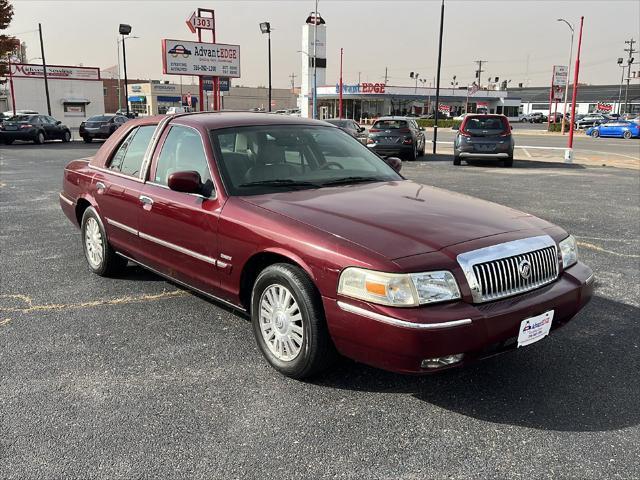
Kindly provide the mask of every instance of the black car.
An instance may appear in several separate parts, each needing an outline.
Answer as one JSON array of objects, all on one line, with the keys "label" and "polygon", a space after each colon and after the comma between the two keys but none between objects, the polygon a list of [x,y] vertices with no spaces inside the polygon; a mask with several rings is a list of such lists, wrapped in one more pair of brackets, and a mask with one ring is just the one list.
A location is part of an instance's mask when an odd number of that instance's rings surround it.
[{"label": "black car", "polygon": [[363,143],[367,136],[362,134],[365,132],[365,128],[359,125],[358,123],[351,119],[328,119],[327,122],[332,124],[338,127]]},{"label": "black car", "polygon": [[463,158],[489,159],[502,159],[504,167],[511,167],[513,163],[514,140],[511,132],[512,128],[506,116],[500,115],[481,115],[474,114],[466,116],[460,126],[454,142],[454,165],[460,165]]},{"label": "black car", "polygon": [[71,133],[69,128],[61,122],[52,117],[44,115],[34,115],[26,114],[24,115],[17,115],[3,122],[0,128],[0,141],[8,145],[12,144],[16,140],[31,141],[37,144],[41,144],[48,140],[61,140],[68,143],[71,139]]},{"label": "black car", "polygon": [[384,157],[393,156],[400,156],[411,160],[415,160],[424,153],[426,141],[424,132],[424,128],[418,126],[415,120],[407,117],[390,116],[388,117],[381,117],[376,120],[370,129],[367,141],[367,146],[378,154]]},{"label": "black car", "polygon": [[612,119],[605,115],[593,113],[585,115],[581,118],[576,118],[575,124],[576,128],[581,129],[592,127],[598,125],[609,122]]},{"label": "black car", "polygon": [[79,134],[86,143],[90,143],[93,139],[107,139],[122,125],[129,119],[126,116],[117,114],[105,114],[91,117],[81,123],[79,130]]}]

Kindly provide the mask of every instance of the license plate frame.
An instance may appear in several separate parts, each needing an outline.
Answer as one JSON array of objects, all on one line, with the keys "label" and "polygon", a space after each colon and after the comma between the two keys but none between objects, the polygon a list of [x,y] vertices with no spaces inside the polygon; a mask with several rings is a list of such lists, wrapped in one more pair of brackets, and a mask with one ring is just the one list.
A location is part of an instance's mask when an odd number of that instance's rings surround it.
[{"label": "license plate frame", "polygon": [[527,318],[521,321],[519,326],[517,342],[518,348],[530,345],[539,341],[549,335],[554,317],[554,310],[550,310],[539,315]]}]

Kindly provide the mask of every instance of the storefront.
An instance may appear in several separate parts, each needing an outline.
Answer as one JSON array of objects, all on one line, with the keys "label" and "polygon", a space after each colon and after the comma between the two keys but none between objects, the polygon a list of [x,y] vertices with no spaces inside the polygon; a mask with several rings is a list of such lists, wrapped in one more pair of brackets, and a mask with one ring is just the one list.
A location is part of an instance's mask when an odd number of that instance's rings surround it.
[{"label": "storefront", "polygon": [[198,85],[185,85],[173,84],[166,82],[152,81],[150,82],[134,84],[129,85],[128,94],[129,107],[131,111],[139,115],[145,116],[161,114],[165,114],[170,107],[191,107],[196,110],[198,103]]},{"label": "storefront", "polygon": [[[77,128],[83,120],[91,116],[104,113],[104,103],[103,86],[99,68],[47,65],[47,77],[51,111],[51,115],[72,128]],[[42,65],[32,64],[11,64],[11,74],[13,87],[8,89],[7,110],[11,109],[13,104],[11,96],[15,99],[15,106],[17,110],[33,110],[44,114],[48,114],[44,77],[44,70]]]},{"label": "storefront", "polygon": [[[361,122],[383,115],[432,114],[436,108],[435,102],[436,88],[422,88],[389,86],[382,83],[362,83],[353,85],[343,85],[343,116]],[[480,108],[486,109],[487,113],[503,114],[511,118],[518,118],[521,98],[509,96],[507,91],[480,90],[469,95],[466,88],[462,89],[442,88],[440,92],[440,110],[449,112],[452,117],[467,112],[476,112]],[[334,118],[338,116],[339,108],[339,85],[318,87],[318,117],[323,118]]]}]

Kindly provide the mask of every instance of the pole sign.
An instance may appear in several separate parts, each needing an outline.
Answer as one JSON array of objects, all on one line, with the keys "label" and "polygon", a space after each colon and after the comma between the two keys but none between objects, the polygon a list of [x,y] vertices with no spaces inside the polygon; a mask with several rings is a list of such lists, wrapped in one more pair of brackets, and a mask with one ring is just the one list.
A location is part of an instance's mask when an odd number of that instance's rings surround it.
[{"label": "pole sign", "polygon": [[598,102],[597,105],[597,111],[604,112],[610,112],[614,109],[613,108],[612,104],[602,102]]},{"label": "pole sign", "polygon": [[567,84],[568,70],[568,66],[562,66],[556,65],[553,67],[552,82],[552,88],[551,101],[562,101],[564,88]]},{"label": "pole sign", "polygon": [[163,74],[202,76],[240,78],[240,46],[224,44],[195,42],[179,40],[162,39],[163,69]]},{"label": "pole sign", "polygon": [[215,30],[214,24],[215,26],[214,17],[203,17],[197,16],[195,10],[186,21],[186,23],[190,31],[195,34],[197,29],[210,30]]}]

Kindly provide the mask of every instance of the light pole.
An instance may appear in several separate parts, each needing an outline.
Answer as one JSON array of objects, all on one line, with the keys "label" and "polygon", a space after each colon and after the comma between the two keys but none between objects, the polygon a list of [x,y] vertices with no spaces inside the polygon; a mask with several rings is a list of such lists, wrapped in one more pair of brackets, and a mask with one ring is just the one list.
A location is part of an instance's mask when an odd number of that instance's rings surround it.
[{"label": "light pole", "polygon": [[126,43],[125,41],[127,37],[131,32],[132,28],[129,24],[119,24],[119,32],[122,37],[123,55],[123,60],[125,83],[125,92],[126,114],[129,118],[130,112],[128,98],[128,81],[127,74],[126,51]]},{"label": "light pole", "polygon": [[438,54],[437,69],[436,91],[434,123],[433,142],[433,154],[436,154],[437,143],[438,125],[439,107],[440,87],[441,65],[443,35],[444,17],[445,7],[444,0],[442,0],[441,7]]},{"label": "light pole", "polygon": [[623,84],[624,82],[624,75],[625,69],[624,60],[621,56],[617,59],[617,63],[621,68],[622,72],[621,76],[621,80],[619,90],[618,101],[618,105],[617,112],[619,116],[622,112],[621,103],[622,96],[621,98]]},{"label": "light pole", "polygon": [[565,129],[566,115],[568,95],[568,91],[571,68],[572,54],[574,33],[574,29],[573,25],[566,20],[561,18],[557,19],[557,21],[564,22],[569,27],[571,31],[571,35],[570,52],[568,64],[567,77],[565,88],[564,99],[563,115],[561,125],[561,134],[565,134]]},{"label": "light pole", "polygon": [[625,93],[625,114],[627,114],[629,110],[628,99],[628,93],[631,74],[631,66],[634,61],[634,57],[630,57],[627,61],[627,83]]},{"label": "light pole", "polygon": [[584,16],[581,16],[576,60],[575,64],[571,111],[571,118],[568,142],[568,149],[565,153],[565,160],[567,163],[571,163],[573,159],[573,140],[575,121],[574,123],[575,115],[575,109],[576,105],[579,75],[580,57],[582,37],[584,20]]},{"label": "light pole", "polygon": [[[118,72],[118,84],[117,88],[118,94],[118,110],[122,110],[122,96],[121,75],[120,52],[120,44],[123,40],[117,38],[117,56],[118,66],[117,64]],[[140,37],[134,36],[128,36],[127,39],[137,39]],[[179,77],[182,79],[182,76]]]},{"label": "light pole", "polygon": [[269,84],[268,99],[268,111],[271,112],[272,110],[272,92],[271,69],[271,40],[270,36],[271,30],[270,22],[263,22],[259,24],[262,34],[268,34],[268,80]]},{"label": "light pole", "polygon": [[313,83],[313,119],[317,119],[317,54],[316,56],[317,48],[317,29],[320,18],[318,12],[318,0],[315,0],[314,23],[314,28],[313,63],[314,68]]},{"label": "light pole", "polygon": [[411,79],[415,79],[415,86],[414,93],[418,94],[417,93],[417,86],[419,75],[419,73],[415,72],[410,72],[410,77]]},{"label": "light pole", "polygon": [[454,75],[451,82],[452,92],[453,95],[455,91],[455,90],[458,86],[458,82],[456,80],[457,76],[455,75]]},{"label": "light pole", "polygon": [[49,89],[48,82],[48,78],[46,62],[45,58],[43,38],[42,31],[42,27],[40,23],[38,25],[40,45],[41,49],[41,56],[42,60],[44,81],[48,115],[51,116],[51,109]]},{"label": "light pole", "polygon": [[339,92],[339,118],[342,119],[343,117],[343,48],[341,48],[340,51],[340,63]]}]

